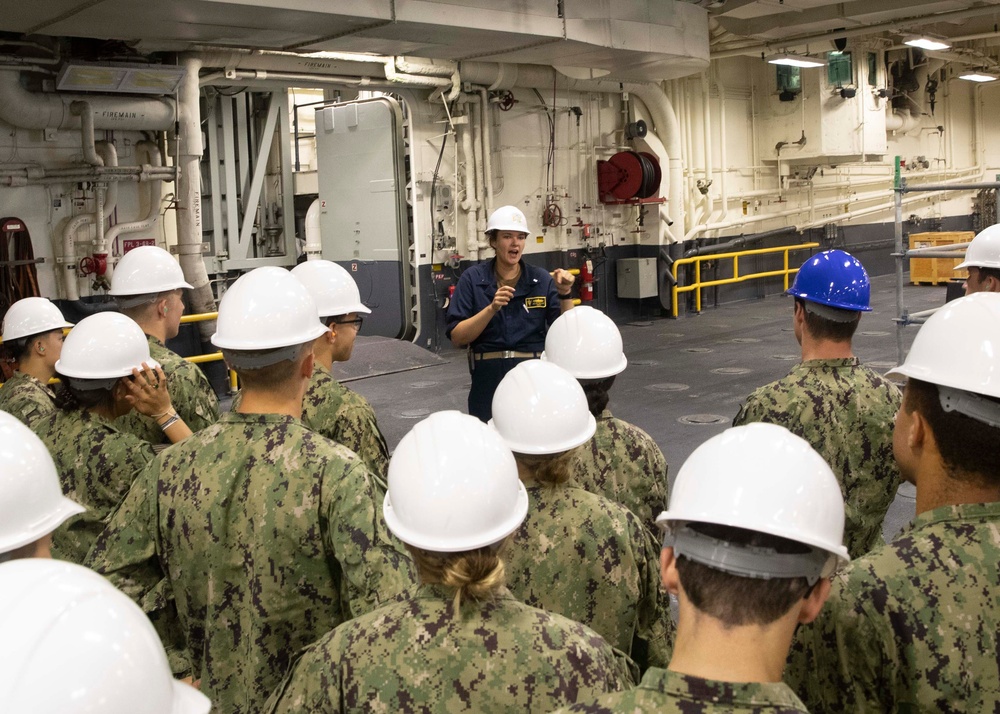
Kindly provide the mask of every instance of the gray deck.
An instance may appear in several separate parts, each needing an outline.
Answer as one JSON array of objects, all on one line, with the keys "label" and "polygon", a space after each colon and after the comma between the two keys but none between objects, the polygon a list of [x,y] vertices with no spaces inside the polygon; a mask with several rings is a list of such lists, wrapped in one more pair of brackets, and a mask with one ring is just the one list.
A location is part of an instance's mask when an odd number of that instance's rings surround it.
[{"label": "gray deck", "polygon": [[[791,330],[791,300],[777,295],[763,300],[733,304],[677,320],[663,319],[620,326],[630,367],[615,381],[610,407],[617,416],[642,427],[659,443],[671,465],[671,479],[693,448],[727,427],[744,397],[753,389],[783,376],[799,358],[799,350]],[[438,356],[409,344],[392,340],[360,337],[351,362],[335,366],[335,373],[371,401],[391,450],[416,421],[443,408],[465,411],[469,377],[464,351],[446,348]],[[891,276],[873,279],[873,312],[863,317],[855,341],[855,354],[882,373],[896,364],[895,329],[895,293]],[[914,516],[913,488],[905,484],[887,516],[885,532],[892,535]],[[905,300],[911,312],[944,304],[945,287],[906,287]],[[918,328],[909,326],[904,333],[907,347]]]}]

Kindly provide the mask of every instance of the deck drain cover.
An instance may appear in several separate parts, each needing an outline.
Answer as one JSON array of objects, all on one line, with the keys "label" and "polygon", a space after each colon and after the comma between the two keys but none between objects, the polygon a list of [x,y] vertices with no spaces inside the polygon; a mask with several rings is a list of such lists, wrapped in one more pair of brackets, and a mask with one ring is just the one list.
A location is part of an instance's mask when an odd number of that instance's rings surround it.
[{"label": "deck drain cover", "polygon": [[733,343],[746,344],[758,343],[762,340],[755,338],[734,338],[732,341]]},{"label": "deck drain cover", "polygon": [[660,362],[656,360],[644,359],[642,360],[629,360],[628,365],[631,366],[657,366]]},{"label": "deck drain cover", "polygon": [[795,329],[790,327],[784,327],[786,328],[781,328],[781,331],[784,332],[791,332]]},{"label": "deck drain cover", "polygon": [[432,381],[419,381],[410,383],[410,387],[418,389],[422,389],[437,386],[440,382]]},{"label": "deck drain cover", "polygon": [[863,331],[859,334],[866,336],[885,336],[890,333],[883,331]]},{"label": "deck drain cover", "polygon": [[712,373],[723,375],[741,375],[750,373],[751,369],[736,367],[724,367],[711,370]]},{"label": "deck drain cover", "polygon": [[426,417],[430,415],[430,411],[427,409],[414,409],[410,410],[405,410],[399,413],[399,417],[406,419],[418,419]]},{"label": "deck drain cover", "polygon": [[800,359],[800,355],[784,354],[780,354],[776,355],[770,355],[771,359],[782,361],[792,361]]},{"label": "deck drain cover", "polygon": [[687,348],[686,347],[685,351],[691,353],[709,353],[713,351],[711,348],[697,347]]},{"label": "deck drain cover", "polygon": [[723,416],[711,414],[694,414],[681,417],[677,420],[681,423],[695,425],[715,425],[727,423],[729,419]]},{"label": "deck drain cover", "polygon": [[661,392],[669,392],[684,391],[688,389],[690,385],[678,383],[659,383],[655,384],[646,385],[646,390]]},{"label": "deck drain cover", "polygon": [[651,326],[653,324],[652,321],[635,321],[626,323],[628,326],[645,327]]}]

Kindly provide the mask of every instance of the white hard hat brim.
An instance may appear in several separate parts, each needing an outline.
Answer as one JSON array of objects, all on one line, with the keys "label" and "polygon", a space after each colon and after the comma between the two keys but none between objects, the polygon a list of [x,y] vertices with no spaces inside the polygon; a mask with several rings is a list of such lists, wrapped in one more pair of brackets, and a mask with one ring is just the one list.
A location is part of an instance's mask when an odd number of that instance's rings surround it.
[{"label": "white hard hat brim", "polygon": [[[628,361],[623,353],[619,362],[613,369],[607,370],[588,371],[584,370],[577,370],[565,365],[560,365],[570,373],[575,379],[605,379],[621,373],[627,368]],[[545,351],[540,354],[540,359],[544,361],[552,361],[547,355]]]},{"label": "white hard hat brim", "polygon": [[[111,372],[102,372],[96,371],[92,372],[81,370],[65,370],[62,358],[55,363],[55,368],[58,373],[67,377],[78,379],[110,379],[131,376],[131,371],[123,372],[119,370],[115,370]],[[154,369],[162,366],[157,360],[150,358],[144,361],[149,368]],[[142,365],[136,365],[134,369],[140,369]]]},{"label": "white hard hat brim", "polygon": [[0,553],[8,552],[27,545],[38,540],[46,535],[51,533],[71,517],[83,513],[88,509],[66,497],[62,496],[58,506],[43,518],[35,522],[29,529],[0,540]]},{"label": "white hard hat brim", "polygon": [[371,314],[371,309],[360,303],[350,305],[345,308],[339,308],[337,313],[321,314],[321,317],[327,317],[343,315],[352,313]]},{"label": "white hard hat brim", "polygon": [[141,288],[110,290],[108,294],[114,297],[125,297],[137,295],[153,294],[157,294],[183,288],[186,289],[193,289],[192,285],[184,281],[177,281],[176,283],[172,283],[167,286],[153,290],[144,290]]},{"label": "white hard hat brim", "polygon": [[[596,419],[592,414],[588,414],[588,424],[585,431],[574,437],[563,442],[548,443],[544,446],[522,443],[503,437],[507,446],[512,452],[528,455],[540,455],[557,454],[577,447],[589,441],[596,431]],[[488,424],[496,430],[493,418]],[[503,435],[498,428],[497,431]]]},{"label": "white hard hat brim", "polygon": [[303,344],[310,342],[327,333],[329,328],[321,324],[317,315],[317,323],[302,335],[298,335],[295,342],[289,342],[287,338],[279,338],[271,340],[236,340],[218,339],[218,331],[211,336],[211,343],[218,348],[240,351],[258,351],[288,347],[297,344]]},{"label": "white hard hat brim", "polygon": [[[478,533],[475,538],[457,539],[446,535],[434,536],[416,531],[407,527],[400,521],[393,508],[389,493],[383,498],[383,516],[390,531],[404,543],[423,550],[442,553],[461,552],[473,550],[491,545],[500,541],[518,529],[526,516],[529,504],[526,489],[522,483],[518,483],[517,501],[509,519],[491,530]],[[455,507],[462,507],[459,503]]]},{"label": "white hard hat brim", "polygon": [[772,527],[765,529],[751,527],[747,524],[733,521],[728,521],[697,512],[686,512],[682,510],[664,511],[654,521],[660,529],[665,532],[673,529],[676,524],[689,523],[704,523],[753,530],[782,538],[827,552],[837,560],[837,569],[844,567],[850,563],[850,557],[846,547],[842,545],[833,545],[794,530],[777,528]]}]

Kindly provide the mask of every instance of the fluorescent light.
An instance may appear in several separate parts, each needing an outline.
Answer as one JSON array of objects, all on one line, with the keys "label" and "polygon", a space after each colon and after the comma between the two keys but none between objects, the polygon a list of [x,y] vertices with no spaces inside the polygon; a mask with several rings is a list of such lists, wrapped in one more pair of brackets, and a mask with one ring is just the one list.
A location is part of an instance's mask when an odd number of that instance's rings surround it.
[{"label": "fluorescent light", "polygon": [[791,66],[803,68],[824,67],[826,63],[824,60],[815,57],[804,55],[797,55],[786,53],[782,53],[765,58],[767,62],[773,64]]},{"label": "fluorescent light", "polygon": [[925,36],[911,36],[904,39],[904,44],[910,46],[932,51],[942,50],[950,48],[951,44],[941,38]]},{"label": "fluorescent light", "polygon": [[67,62],[61,70],[57,79],[57,88],[62,91],[78,91],[150,94],[174,94],[185,73],[184,67],[169,65]]},{"label": "fluorescent light", "polygon": [[960,79],[977,82],[988,82],[995,81],[998,79],[997,75],[979,71],[973,71],[958,75]]}]

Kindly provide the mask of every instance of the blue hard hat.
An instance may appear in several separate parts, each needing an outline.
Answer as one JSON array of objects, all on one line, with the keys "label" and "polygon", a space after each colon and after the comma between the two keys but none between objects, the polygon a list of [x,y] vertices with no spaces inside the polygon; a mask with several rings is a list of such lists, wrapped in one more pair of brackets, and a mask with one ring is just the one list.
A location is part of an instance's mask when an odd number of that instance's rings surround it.
[{"label": "blue hard hat", "polygon": [[814,255],[803,263],[797,274],[793,286],[787,290],[787,294],[812,302],[844,310],[855,311],[870,311],[870,283],[867,273],[861,263],[847,252],[840,250],[829,250]]}]

